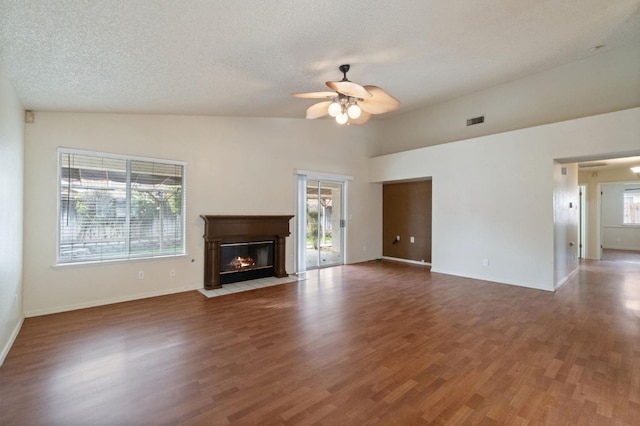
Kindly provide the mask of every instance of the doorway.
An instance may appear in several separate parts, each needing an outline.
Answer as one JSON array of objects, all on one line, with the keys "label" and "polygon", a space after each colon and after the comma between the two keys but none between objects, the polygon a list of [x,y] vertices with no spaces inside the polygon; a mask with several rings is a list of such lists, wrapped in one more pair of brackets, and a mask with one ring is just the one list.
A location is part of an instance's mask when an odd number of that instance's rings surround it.
[{"label": "doorway", "polygon": [[431,264],[432,250],[432,179],[407,182],[391,182],[383,184],[383,258],[413,262],[424,264]]},{"label": "doorway", "polygon": [[579,185],[579,226],[578,230],[579,246],[579,259],[586,259],[587,237],[587,203],[586,205],[587,185]]},{"label": "doorway", "polygon": [[342,246],[344,221],[342,217],[342,203],[343,183],[315,180],[307,180],[306,189],[306,211],[305,215],[307,224],[305,238],[306,269],[315,269],[320,267],[340,265],[344,263]]},{"label": "doorway", "polygon": [[346,238],[346,223],[345,219],[346,211],[346,194],[348,177],[319,174],[298,174],[298,207],[296,265],[297,273],[320,268],[345,264]]}]

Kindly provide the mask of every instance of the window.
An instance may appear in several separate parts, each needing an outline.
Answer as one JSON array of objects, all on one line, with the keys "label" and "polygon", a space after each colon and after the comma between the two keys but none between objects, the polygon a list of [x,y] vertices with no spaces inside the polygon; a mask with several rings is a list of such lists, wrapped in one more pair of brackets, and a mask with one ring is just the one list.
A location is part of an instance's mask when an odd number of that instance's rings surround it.
[{"label": "window", "polygon": [[624,193],[623,218],[623,224],[631,224],[640,225],[640,189],[627,189]]},{"label": "window", "polygon": [[184,199],[184,188],[185,164],[179,162],[61,149],[59,155],[58,264],[63,264],[177,255],[185,254]]}]

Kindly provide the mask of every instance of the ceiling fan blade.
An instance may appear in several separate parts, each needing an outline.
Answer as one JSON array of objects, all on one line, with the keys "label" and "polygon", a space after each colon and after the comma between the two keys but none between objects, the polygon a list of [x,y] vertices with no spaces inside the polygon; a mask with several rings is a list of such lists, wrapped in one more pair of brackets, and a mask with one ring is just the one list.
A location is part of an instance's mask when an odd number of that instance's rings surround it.
[{"label": "ceiling fan blade", "polygon": [[338,96],[336,92],[322,91],[324,92],[315,92],[297,93],[293,93],[292,96],[299,98],[311,99],[315,99],[334,98]]},{"label": "ceiling fan blade", "polygon": [[326,83],[326,85],[337,92],[341,93],[345,95],[357,98],[367,99],[372,97],[372,94],[365,89],[364,87],[352,82],[348,81],[331,81]]},{"label": "ceiling fan blade", "polygon": [[333,101],[325,101],[321,102],[311,105],[306,111],[306,119],[314,119],[322,117],[328,114],[328,110],[329,106]]},{"label": "ceiling fan blade", "polygon": [[362,111],[360,116],[356,119],[349,118],[348,124],[352,124],[357,125],[362,125],[366,123],[370,120],[371,116],[368,112]]},{"label": "ceiling fan blade", "polygon": [[392,111],[398,109],[400,106],[400,101],[389,94],[381,88],[376,86],[368,85],[363,87],[373,95],[373,96],[358,103],[363,111],[373,114],[380,114]]}]

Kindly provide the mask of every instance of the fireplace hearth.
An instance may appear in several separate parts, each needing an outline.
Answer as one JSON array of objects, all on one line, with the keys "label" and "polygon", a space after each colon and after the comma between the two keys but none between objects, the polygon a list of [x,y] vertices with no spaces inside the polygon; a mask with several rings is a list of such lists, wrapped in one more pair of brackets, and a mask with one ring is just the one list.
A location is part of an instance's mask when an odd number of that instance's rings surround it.
[{"label": "fireplace hearth", "polygon": [[221,288],[224,284],[272,276],[279,277],[288,277],[285,267],[285,238],[290,235],[289,228],[289,221],[294,216],[224,216],[202,215],[205,225],[205,246],[204,285],[205,289]]}]

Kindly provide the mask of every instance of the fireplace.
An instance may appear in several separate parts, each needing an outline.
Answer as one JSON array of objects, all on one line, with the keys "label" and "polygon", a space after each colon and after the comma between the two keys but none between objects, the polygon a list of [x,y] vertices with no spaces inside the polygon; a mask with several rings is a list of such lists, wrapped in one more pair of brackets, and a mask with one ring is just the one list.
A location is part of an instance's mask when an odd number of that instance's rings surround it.
[{"label": "fireplace", "polygon": [[205,289],[221,288],[225,284],[270,276],[281,277],[288,276],[285,267],[285,238],[290,235],[289,228],[289,221],[294,216],[225,216],[201,215],[205,222],[204,285]]},{"label": "fireplace", "polygon": [[274,255],[274,241],[253,241],[249,242],[220,244],[220,283],[225,284],[253,279],[268,277],[274,275],[274,265],[273,261]]}]

